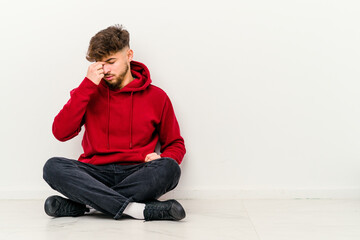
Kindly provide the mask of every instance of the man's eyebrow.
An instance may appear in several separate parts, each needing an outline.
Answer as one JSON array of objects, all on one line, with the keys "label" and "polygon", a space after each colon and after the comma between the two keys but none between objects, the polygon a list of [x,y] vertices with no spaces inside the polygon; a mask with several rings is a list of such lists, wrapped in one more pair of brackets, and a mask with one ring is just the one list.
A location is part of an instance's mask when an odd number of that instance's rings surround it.
[{"label": "man's eyebrow", "polygon": [[106,60],[103,62],[108,62],[114,59],[117,59],[115,58],[111,58]]}]

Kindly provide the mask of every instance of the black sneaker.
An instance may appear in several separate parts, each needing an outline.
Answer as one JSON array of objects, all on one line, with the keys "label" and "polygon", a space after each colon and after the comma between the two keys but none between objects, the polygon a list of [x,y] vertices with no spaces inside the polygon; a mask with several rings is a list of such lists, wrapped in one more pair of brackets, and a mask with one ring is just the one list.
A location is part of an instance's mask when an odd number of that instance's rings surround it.
[{"label": "black sneaker", "polygon": [[66,199],[62,197],[58,196],[52,196],[47,198],[44,205],[44,209],[47,215],[54,217],[59,217],[70,216],[74,217],[84,215],[86,211],[88,213],[90,209],[86,208],[86,205],[75,202],[69,199]]},{"label": "black sneaker", "polygon": [[180,203],[175,200],[168,200],[163,202],[157,201],[150,202],[146,203],[144,211],[144,216],[146,221],[155,220],[180,220],[186,217],[185,210],[184,210]]}]

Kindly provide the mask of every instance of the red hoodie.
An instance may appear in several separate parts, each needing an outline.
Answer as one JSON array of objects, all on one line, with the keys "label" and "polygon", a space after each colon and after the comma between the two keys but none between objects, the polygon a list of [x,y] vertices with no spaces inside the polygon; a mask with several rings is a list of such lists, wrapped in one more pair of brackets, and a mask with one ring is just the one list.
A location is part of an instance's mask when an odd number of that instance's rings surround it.
[{"label": "red hoodie", "polygon": [[85,125],[85,131],[82,142],[84,153],[80,155],[79,161],[96,165],[112,163],[133,164],[144,162],[146,155],[155,151],[156,144],[159,140],[161,147],[161,157],[171,157],[180,164],[186,151],[183,139],[180,134],[180,130],[170,99],[163,90],[151,84],[149,69],[141,62],[131,61],[131,73],[135,79],[123,88],[116,90],[110,90],[103,78],[98,86],[85,77],[79,87],[74,89],[70,92],[71,98],[54,119],[52,130],[55,137],[61,141],[66,141],[78,135],[81,130],[82,125]]}]

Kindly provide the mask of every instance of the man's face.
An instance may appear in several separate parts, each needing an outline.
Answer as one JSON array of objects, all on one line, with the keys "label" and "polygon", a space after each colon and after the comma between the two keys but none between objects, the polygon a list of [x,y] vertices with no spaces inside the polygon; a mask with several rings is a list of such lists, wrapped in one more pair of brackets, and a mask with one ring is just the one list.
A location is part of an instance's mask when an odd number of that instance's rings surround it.
[{"label": "man's face", "polygon": [[105,63],[103,67],[104,71],[104,79],[108,86],[113,89],[116,89],[121,88],[120,87],[123,82],[125,77],[129,74],[131,74],[130,71],[130,62],[132,58],[132,52],[129,48],[125,48],[120,51],[116,53],[109,56],[104,57],[104,58],[100,60]]}]

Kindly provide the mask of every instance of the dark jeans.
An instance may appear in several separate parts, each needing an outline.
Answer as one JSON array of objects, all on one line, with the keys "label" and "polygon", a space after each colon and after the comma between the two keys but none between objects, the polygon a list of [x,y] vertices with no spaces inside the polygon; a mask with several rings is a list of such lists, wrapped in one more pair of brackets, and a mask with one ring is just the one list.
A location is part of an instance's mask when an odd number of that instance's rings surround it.
[{"label": "dark jeans", "polygon": [[117,164],[95,165],[83,163],[78,161],[61,157],[53,157],[48,160],[45,165],[43,171],[43,178],[52,188],[72,200],[92,207],[97,210],[109,215],[118,220],[129,202],[145,202],[157,199],[162,195],[175,188],[178,183],[180,176],[180,168],[177,162],[170,158],[162,158],[148,162],[135,165],[121,165]]}]

